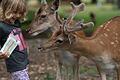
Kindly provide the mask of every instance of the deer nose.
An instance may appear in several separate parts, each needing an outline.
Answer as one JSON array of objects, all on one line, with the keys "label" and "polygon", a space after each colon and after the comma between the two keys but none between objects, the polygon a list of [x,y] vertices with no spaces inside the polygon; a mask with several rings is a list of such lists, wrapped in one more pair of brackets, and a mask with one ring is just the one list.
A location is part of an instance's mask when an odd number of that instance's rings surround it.
[{"label": "deer nose", "polygon": [[25,32],[29,32],[31,29],[32,28],[29,28],[25,30],[27,31]]},{"label": "deer nose", "polygon": [[41,50],[42,48],[43,47],[38,47],[38,50]]},{"label": "deer nose", "polygon": [[43,51],[44,49],[40,44],[38,48],[39,51]]},{"label": "deer nose", "polygon": [[26,32],[30,34],[32,33],[31,28],[27,28],[29,29],[26,29]]},{"label": "deer nose", "polygon": [[38,51],[40,52],[44,52],[44,48],[40,47],[38,47]]}]

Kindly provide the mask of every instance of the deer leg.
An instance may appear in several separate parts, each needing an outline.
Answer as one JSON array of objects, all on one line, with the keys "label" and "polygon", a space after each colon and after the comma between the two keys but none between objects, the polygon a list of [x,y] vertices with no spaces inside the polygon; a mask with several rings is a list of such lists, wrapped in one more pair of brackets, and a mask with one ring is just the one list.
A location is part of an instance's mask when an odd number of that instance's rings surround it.
[{"label": "deer leg", "polygon": [[116,68],[115,69],[117,73],[117,80],[120,80],[120,65],[116,64]]},{"label": "deer leg", "polygon": [[73,67],[73,76],[74,74],[73,79],[76,80],[80,80],[79,77],[79,58],[78,58],[76,63]]},{"label": "deer leg", "polygon": [[107,80],[106,77],[106,73],[105,72],[101,72],[101,80]]},{"label": "deer leg", "polygon": [[62,77],[62,64],[59,63],[59,59],[57,62],[57,71],[56,80],[63,80]]},{"label": "deer leg", "polygon": [[99,63],[98,65],[95,61],[96,66],[100,76],[101,80],[107,80],[106,74],[99,65]]},{"label": "deer leg", "polygon": [[61,74],[60,69],[58,64],[57,66],[57,73],[56,80],[63,80],[61,78]]},{"label": "deer leg", "polygon": [[64,65],[64,80],[69,80],[69,67],[66,65]]}]

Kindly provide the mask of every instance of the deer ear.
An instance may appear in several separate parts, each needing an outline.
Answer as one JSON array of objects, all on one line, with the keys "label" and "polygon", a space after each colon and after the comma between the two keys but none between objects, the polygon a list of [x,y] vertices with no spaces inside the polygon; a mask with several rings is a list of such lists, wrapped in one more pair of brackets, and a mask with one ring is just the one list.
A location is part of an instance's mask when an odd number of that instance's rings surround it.
[{"label": "deer ear", "polygon": [[47,4],[47,1],[45,0],[41,0],[41,4]]},{"label": "deer ear", "polygon": [[58,10],[60,2],[60,0],[54,0],[53,4],[52,5],[51,9],[55,11]]},{"label": "deer ear", "polygon": [[40,7],[35,15],[37,15],[41,13],[42,11],[41,7]]},{"label": "deer ear", "polygon": [[77,31],[80,31],[87,28],[95,26],[94,25],[94,23],[93,22],[83,23],[79,22],[75,27],[69,28],[71,27],[67,28],[65,29],[67,30],[63,30],[68,33],[69,33]]},{"label": "deer ear", "polygon": [[36,14],[37,15],[46,10],[48,6],[47,4],[42,4],[39,8]]}]

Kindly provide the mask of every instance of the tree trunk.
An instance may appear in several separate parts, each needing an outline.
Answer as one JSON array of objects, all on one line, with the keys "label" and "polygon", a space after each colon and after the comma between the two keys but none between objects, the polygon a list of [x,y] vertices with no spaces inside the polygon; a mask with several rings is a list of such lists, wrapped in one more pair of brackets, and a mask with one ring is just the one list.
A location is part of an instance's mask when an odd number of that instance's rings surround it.
[{"label": "tree trunk", "polygon": [[120,0],[117,0],[117,4],[119,10],[120,8]]},{"label": "tree trunk", "polygon": [[106,0],[106,3],[114,3],[114,0]]},{"label": "tree trunk", "polygon": [[78,5],[83,1],[80,0],[71,0],[74,4]]},{"label": "tree trunk", "polygon": [[98,0],[92,0],[91,2],[92,4],[96,4]]}]

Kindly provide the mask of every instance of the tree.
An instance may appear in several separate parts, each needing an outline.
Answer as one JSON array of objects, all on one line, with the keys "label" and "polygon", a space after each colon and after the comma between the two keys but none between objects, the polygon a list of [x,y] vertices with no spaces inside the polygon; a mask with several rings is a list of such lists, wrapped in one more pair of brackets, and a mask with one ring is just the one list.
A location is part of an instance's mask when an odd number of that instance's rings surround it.
[{"label": "tree", "polygon": [[98,0],[92,0],[91,2],[92,4],[96,4]]},{"label": "tree", "polygon": [[74,4],[78,5],[83,1],[80,0],[71,0]]},{"label": "tree", "polygon": [[120,10],[120,0],[117,0],[117,5]]},{"label": "tree", "polygon": [[114,3],[114,0],[106,0],[107,3]]}]

